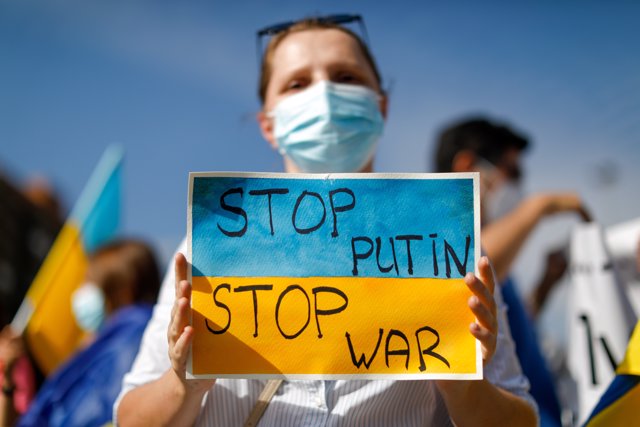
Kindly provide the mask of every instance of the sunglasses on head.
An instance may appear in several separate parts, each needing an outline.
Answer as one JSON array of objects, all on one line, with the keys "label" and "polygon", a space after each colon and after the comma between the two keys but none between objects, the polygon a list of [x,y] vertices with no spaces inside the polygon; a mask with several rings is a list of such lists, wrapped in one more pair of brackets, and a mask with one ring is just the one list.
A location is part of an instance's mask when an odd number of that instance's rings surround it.
[{"label": "sunglasses on head", "polygon": [[[323,24],[329,24],[342,25],[356,22],[359,24],[361,35],[365,43],[368,45],[368,37],[365,25],[361,15],[355,14],[335,14],[331,15],[310,18],[310,20]],[[276,24],[265,27],[257,31],[256,38],[258,64],[261,64],[263,50],[262,41],[264,37],[271,37],[287,30],[294,25],[304,20],[298,20],[296,21],[289,21]]]}]

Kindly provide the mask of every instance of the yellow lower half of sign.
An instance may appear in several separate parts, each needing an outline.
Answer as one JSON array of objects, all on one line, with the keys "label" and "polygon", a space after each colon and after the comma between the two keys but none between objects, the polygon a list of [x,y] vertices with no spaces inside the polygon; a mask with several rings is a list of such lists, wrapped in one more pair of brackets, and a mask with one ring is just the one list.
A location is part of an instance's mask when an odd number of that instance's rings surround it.
[{"label": "yellow lower half of sign", "polygon": [[247,375],[398,375],[407,374],[435,377],[477,374],[479,357],[476,342],[468,328],[475,319],[467,304],[470,292],[462,279],[316,277],[302,278],[263,277],[192,277],[192,322],[195,332],[192,348],[191,374],[196,375],[230,376]]}]

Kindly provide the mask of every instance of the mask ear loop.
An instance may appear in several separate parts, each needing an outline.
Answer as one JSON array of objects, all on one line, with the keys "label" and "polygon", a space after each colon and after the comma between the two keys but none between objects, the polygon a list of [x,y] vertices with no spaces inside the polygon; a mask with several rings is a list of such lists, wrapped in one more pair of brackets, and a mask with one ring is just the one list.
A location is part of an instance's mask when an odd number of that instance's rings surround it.
[{"label": "mask ear loop", "polygon": [[[497,176],[499,173],[498,167],[488,160],[481,156],[476,156],[477,162],[481,168],[488,169],[490,172],[490,176],[488,176],[488,180],[491,184],[492,187],[498,180]],[[480,173],[482,174],[484,173],[486,177],[488,172],[483,172],[481,169]]]},{"label": "mask ear loop", "polygon": [[[268,112],[265,112],[265,116],[271,120],[275,122],[276,118],[276,114],[274,110],[272,110]],[[285,149],[281,146],[279,142],[276,137],[277,150],[279,154],[283,156],[287,154],[286,153]],[[272,125],[275,126],[275,124]]]}]

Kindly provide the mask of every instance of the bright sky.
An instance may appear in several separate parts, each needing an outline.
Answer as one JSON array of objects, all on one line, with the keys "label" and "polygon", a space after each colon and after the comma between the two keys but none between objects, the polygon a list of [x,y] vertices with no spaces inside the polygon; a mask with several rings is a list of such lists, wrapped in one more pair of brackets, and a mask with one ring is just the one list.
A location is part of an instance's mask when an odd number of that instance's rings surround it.
[{"label": "bright sky", "polygon": [[[570,189],[579,192],[597,218],[606,226],[640,216],[640,200],[636,186],[640,181],[640,31],[638,25],[640,2],[607,1],[453,2],[235,1],[89,1],[1,0],[0,5],[0,167],[19,183],[35,174],[51,178],[69,210],[106,146],[117,141],[126,150],[124,232],[152,239],[165,257],[186,232],[187,172],[220,170],[281,171],[281,160],[261,138],[253,117],[259,108],[256,94],[257,68],[255,31],[262,26],[319,13],[360,13],[365,17],[371,45],[390,93],[390,115],[375,167],[382,172],[430,172],[435,133],[447,122],[467,114],[480,113],[509,122],[532,138],[533,149],[526,157],[526,190]],[[538,230],[517,263],[525,286],[533,281],[545,246],[567,242],[572,218],[550,221]]]}]

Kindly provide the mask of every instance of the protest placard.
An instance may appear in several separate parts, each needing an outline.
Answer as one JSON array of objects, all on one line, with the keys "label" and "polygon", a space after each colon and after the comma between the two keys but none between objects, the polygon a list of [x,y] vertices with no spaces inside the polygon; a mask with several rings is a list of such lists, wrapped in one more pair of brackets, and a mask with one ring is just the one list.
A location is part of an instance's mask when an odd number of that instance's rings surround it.
[{"label": "protest placard", "polygon": [[188,228],[188,256],[192,289],[192,324],[195,331],[187,373],[191,378],[315,378],[482,379],[482,358],[479,344],[468,331],[474,317],[467,304],[470,293],[463,280],[466,272],[473,272],[480,255],[478,174],[351,174],[305,175],[248,173],[191,173],[189,179]]}]

